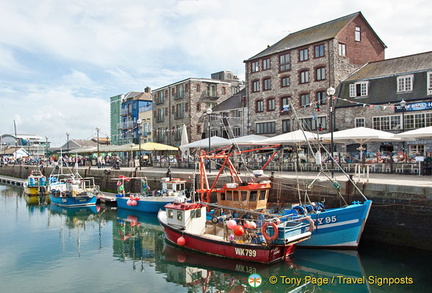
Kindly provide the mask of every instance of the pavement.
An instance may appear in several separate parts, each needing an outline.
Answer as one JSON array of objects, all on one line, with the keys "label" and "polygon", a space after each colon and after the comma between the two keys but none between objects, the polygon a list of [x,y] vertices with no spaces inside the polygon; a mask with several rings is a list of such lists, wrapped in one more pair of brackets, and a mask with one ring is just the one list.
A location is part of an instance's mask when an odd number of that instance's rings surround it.
[{"label": "pavement", "polygon": [[[373,173],[357,175],[353,173],[349,173],[355,182],[367,182],[376,184],[399,185],[405,186],[428,187],[432,188],[432,175],[420,175],[408,174],[392,173],[394,174],[386,173]],[[276,177],[281,177],[294,179],[297,178],[313,179],[317,177],[318,173],[313,171],[297,173],[293,171],[284,171],[280,172],[276,171],[274,175]],[[146,173],[166,173],[168,168],[158,167],[142,167],[136,171]],[[176,168],[172,167],[171,172],[173,177],[176,177],[176,174],[188,174],[193,175],[194,171],[193,169],[181,168]],[[342,182],[347,180],[347,176],[339,172],[335,172],[335,179]],[[122,167],[120,171],[134,171],[136,168],[128,167]],[[210,174],[207,170],[207,175],[211,177],[216,176],[217,174],[216,170],[212,170]],[[270,175],[271,171],[265,171],[265,175]],[[195,172],[198,177],[199,174],[198,169]],[[241,172],[241,176],[246,173]]]}]

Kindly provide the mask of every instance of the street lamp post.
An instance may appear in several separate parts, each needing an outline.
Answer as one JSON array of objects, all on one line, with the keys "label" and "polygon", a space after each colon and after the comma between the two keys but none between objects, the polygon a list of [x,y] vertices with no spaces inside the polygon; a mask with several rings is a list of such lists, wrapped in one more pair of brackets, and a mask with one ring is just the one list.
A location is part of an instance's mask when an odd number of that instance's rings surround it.
[{"label": "street lamp post", "polygon": [[[213,109],[209,108],[205,110],[208,117],[208,133],[209,151],[207,152],[210,152],[211,146],[211,126],[210,128],[212,110]],[[211,172],[211,162],[209,158],[209,163],[208,168],[210,174]]]},{"label": "street lamp post", "polygon": [[67,150],[65,151],[69,152],[69,139],[70,133],[68,132],[66,133],[67,139]]},{"label": "street lamp post", "polygon": [[95,129],[97,132],[97,157],[99,161],[99,133],[100,129],[101,128],[97,127]]},{"label": "street lamp post", "polygon": [[140,119],[137,120],[138,130],[138,135],[139,151],[138,160],[139,164],[139,168],[141,171],[141,128],[142,120]]},{"label": "street lamp post", "polygon": [[47,159],[48,157],[48,136],[45,136],[45,141],[46,139],[45,144],[45,155]]},{"label": "street lamp post", "polygon": [[331,156],[331,171],[332,179],[334,176],[334,157],[333,159],[334,151],[334,140],[333,136],[334,128],[334,114],[333,101],[333,97],[335,93],[335,89],[331,86],[327,89],[327,94],[330,98],[329,105],[330,123],[329,128],[330,126],[331,140],[330,150]]},{"label": "street lamp post", "polygon": [[[405,116],[406,106],[406,102],[403,98],[400,102],[401,109],[402,113],[402,132],[405,132]],[[407,155],[406,157],[405,145],[405,141],[402,142],[403,146],[403,150],[404,160],[406,163]]]}]

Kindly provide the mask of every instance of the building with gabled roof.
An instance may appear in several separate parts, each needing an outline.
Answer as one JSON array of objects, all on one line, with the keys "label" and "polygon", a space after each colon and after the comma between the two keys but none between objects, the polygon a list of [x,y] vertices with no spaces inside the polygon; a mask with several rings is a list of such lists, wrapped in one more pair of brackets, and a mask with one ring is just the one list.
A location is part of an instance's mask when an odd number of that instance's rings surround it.
[{"label": "building with gabled roof", "polygon": [[[302,122],[306,130],[314,131],[318,129],[329,130],[329,99],[326,93],[327,88],[336,86],[350,74],[368,62],[383,60],[384,56],[385,45],[366,20],[360,11],[349,15],[292,33],[245,61],[246,73],[246,91],[249,113],[249,134],[276,135],[298,129],[297,123]],[[297,108],[299,116],[297,121],[292,121],[291,112],[288,106]]]},{"label": "building with gabled roof", "polygon": [[[339,84],[335,106],[336,124],[339,130],[362,126],[396,133],[428,126],[432,126],[432,51],[368,63],[353,73]],[[398,142],[380,142],[369,145],[369,150],[384,152],[391,152],[405,148],[407,153],[413,156],[417,154],[426,155],[427,152],[432,152],[432,145],[430,140],[421,139],[404,143]]]}]

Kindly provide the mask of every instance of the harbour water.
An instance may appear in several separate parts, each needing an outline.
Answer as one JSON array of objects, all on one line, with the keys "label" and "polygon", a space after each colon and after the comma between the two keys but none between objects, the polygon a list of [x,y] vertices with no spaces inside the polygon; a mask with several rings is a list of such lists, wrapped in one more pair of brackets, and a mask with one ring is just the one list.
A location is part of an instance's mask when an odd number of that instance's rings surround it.
[{"label": "harbour water", "polygon": [[358,252],[297,249],[294,258],[289,261],[268,266],[212,257],[186,251],[165,244],[163,232],[154,215],[142,214],[125,210],[99,207],[70,209],[27,201],[19,187],[0,185],[0,262],[1,292],[120,292],[329,292],[432,292],[432,281],[430,270],[432,253],[404,248],[364,243]]}]

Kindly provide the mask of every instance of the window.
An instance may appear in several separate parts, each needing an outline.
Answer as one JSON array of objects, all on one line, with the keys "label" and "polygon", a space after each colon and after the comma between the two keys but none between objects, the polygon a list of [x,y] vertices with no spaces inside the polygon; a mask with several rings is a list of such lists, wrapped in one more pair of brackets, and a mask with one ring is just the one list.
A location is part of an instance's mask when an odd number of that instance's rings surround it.
[{"label": "window", "polygon": [[361,40],[361,28],[359,27],[355,27],[355,41],[356,41],[360,42]]},{"label": "window", "polygon": [[432,72],[427,72],[427,95],[432,95]]},{"label": "window", "polygon": [[183,84],[179,84],[181,85],[177,85],[176,88],[176,93],[175,97],[176,99],[180,99],[184,98],[184,88]]},{"label": "window", "polygon": [[349,96],[352,97],[360,97],[367,96],[368,94],[368,82],[357,82],[359,83],[350,84],[349,87]]},{"label": "window", "polygon": [[216,97],[217,95],[216,85],[214,84],[208,84],[207,89],[209,98],[210,97]]},{"label": "window", "polygon": [[261,123],[256,123],[256,134],[266,134],[275,133],[275,122],[265,122]]},{"label": "window", "polygon": [[158,92],[157,91],[156,104],[162,104],[164,103],[164,99],[165,95],[164,96],[164,92],[163,90]]},{"label": "window", "polygon": [[300,119],[300,123],[302,124],[304,129],[309,130],[317,130],[321,127],[323,129],[327,129],[326,122],[326,117],[324,116],[320,117],[314,118],[306,118]]},{"label": "window", "polygon": [[307,61],[309,59],[308,54],[308,48],[304,48],[306,49],[299,50],[299,60],[300,62],[305,61]]},{"label": "window", "polygon": [[177,219],[178,221],[182,221],[183,217],[183,211],[177,211]]},{"label": "window", "polygon": [[372,117],[372,124],[373,129],[382,130],[391,130],[402,129],[401,123],[402,119],[401,120],[401,115],[390,115],[386,116],[380,116]]},{"label": "window", "polygon": [[271,88],[271,80],[270,78],[266,78],[264,79],[263,80],[263,90],[270,90]]},{"label": "window", "polygon": [[289,110],[289,97],[282,97],[280,100],[281,115],[282,114],[288,114]]},{"label": "window", "polygon": [[251,70],[252,74],[254,72],[258,72],[259,70],[259,62],[257,61],[255,61],[251,63]]},{"label": "window", "polygon": [[[423,127],[432,126],[432,113],[419,113],[413,114],[409,113],[409,114],[405,112],[403,119],[404,121],[404,129],[406,130],[419,128]],[[401,119],[402,121],[402,115],[400,115]],[[398,128],[401,129],[403,128]]]},{"label": "window", "polygon": [[413,75],[408,75],[404,76],[401,76],[397,78],[397,92],[403,92],[412,91],[413,79]]},{"label": "window", "polygon": [[201,103],[197,102],[196,105],[196,110],[197,112],[201,111]]},{"label": "window", "polygon": [[327,96],[325,91],[318,91],[316,94],[316,101],[321,105],[327,104],[326,103],[326,98]]},{"label": "window", "polygon": [[260,90],[260,85],[259,80],[256,80],[252,82],[252,92],[259,92]]},{"label": "window", "polygon": [[257,101],[256,102],[256,112],[263,112],[264,110],[264,102],[263,100],[259,100]]},{"label": "window", "polygon": [[279,56],[279,70],[282,72],[290,70],[291,68],[290,54],[288,53],[284,54]]},{"label": "window", "polygon": [[346,45],[341,43],[339,43],[338,48],[338,52],[340,56],[346,56]]},{"label": "window", "polygon": [[318,45],[314,47],[315,54],[315,58],[317,58],[325,56],[324,51],[325,53],[324,49],[324,45],[322,44],[320,45]]},{"label": "window", "polygon": [[273,98],[271,98],[267,100],[267,111],[274,111],[275,109],[275,99]]},{"label": "window", "polygon": [[301,71],[300,74],[300,84],[308,83],[309,81],[309,71],[305,70],[306,71]]},{"label": "window", "polygon": [[168,218],[171,218],[172,220],[173,216],[173,210],[169,209],[167,210]]},{"label": "window", "polygon": [[425,153],[425,145],[417,144],[411,144],[407,147],[409,147],[408,151],[410,156],[423,155],[424,157]]},{"label": "window", "polygon": [[262,66],[263,70],[271,69],[270,68],[270,58],[265,58],[267,59],[263,59],[262,62]]},{"label": "window", "polygon": [[355,123],[354,127],[365,127],[365,118],[363,117],[357,117],[359,118],[355,118]]},{"label": "window", "polygon": [[282,132],[284,133],[291,132],[291,120],[289,119],[284,119],[286,120],[282,120]]},{"label": "window", "polygon": [[226,88],[224,87],[222,87],[222,95],[226,95]]},{"label": "window", "polygon": [[196,91],[199,92],[200,92],[201,89],[200,84],[196,84]]},{"label": "window", "polygon": [[158,107],[157,112],[156,122],[163,122],[164,120],[164,110],[163,108],[159,108]]},{"label": "window", "polygon": [[184,111],[185,113],[184,104],[182,103],[180,103],[176,105],[175,108],[174,118],[177,119],[185,118],[184,117]]},{"label": "window", "polygon": [[326,78],[326,72],[325,67],[319,67],[321,68],[317,68],[315,72],[315,77],[317,82],[318,81],[325,80]]},{"label": "window", "polygon": [[300,104],[302,107],[306,107],[309,106],[310,103],[309,94],[301,94],[300,97]]},{"label": "window", "polygon": [[233,127],[233,133],[234,137],[240,137],[241,135],[241,131],[240,127]]},{"label": "window", "polygon": [[241,116],[241,111],[239,110],[233,110],[232,112],[231,110],[232,116],[233,117],[240,118]]},{"label": "window", "polygon": [[286,77],[282,77],[281,80],[281,87],[286,87],[290,86],[290,77],[288,76],[284,76]]}]

